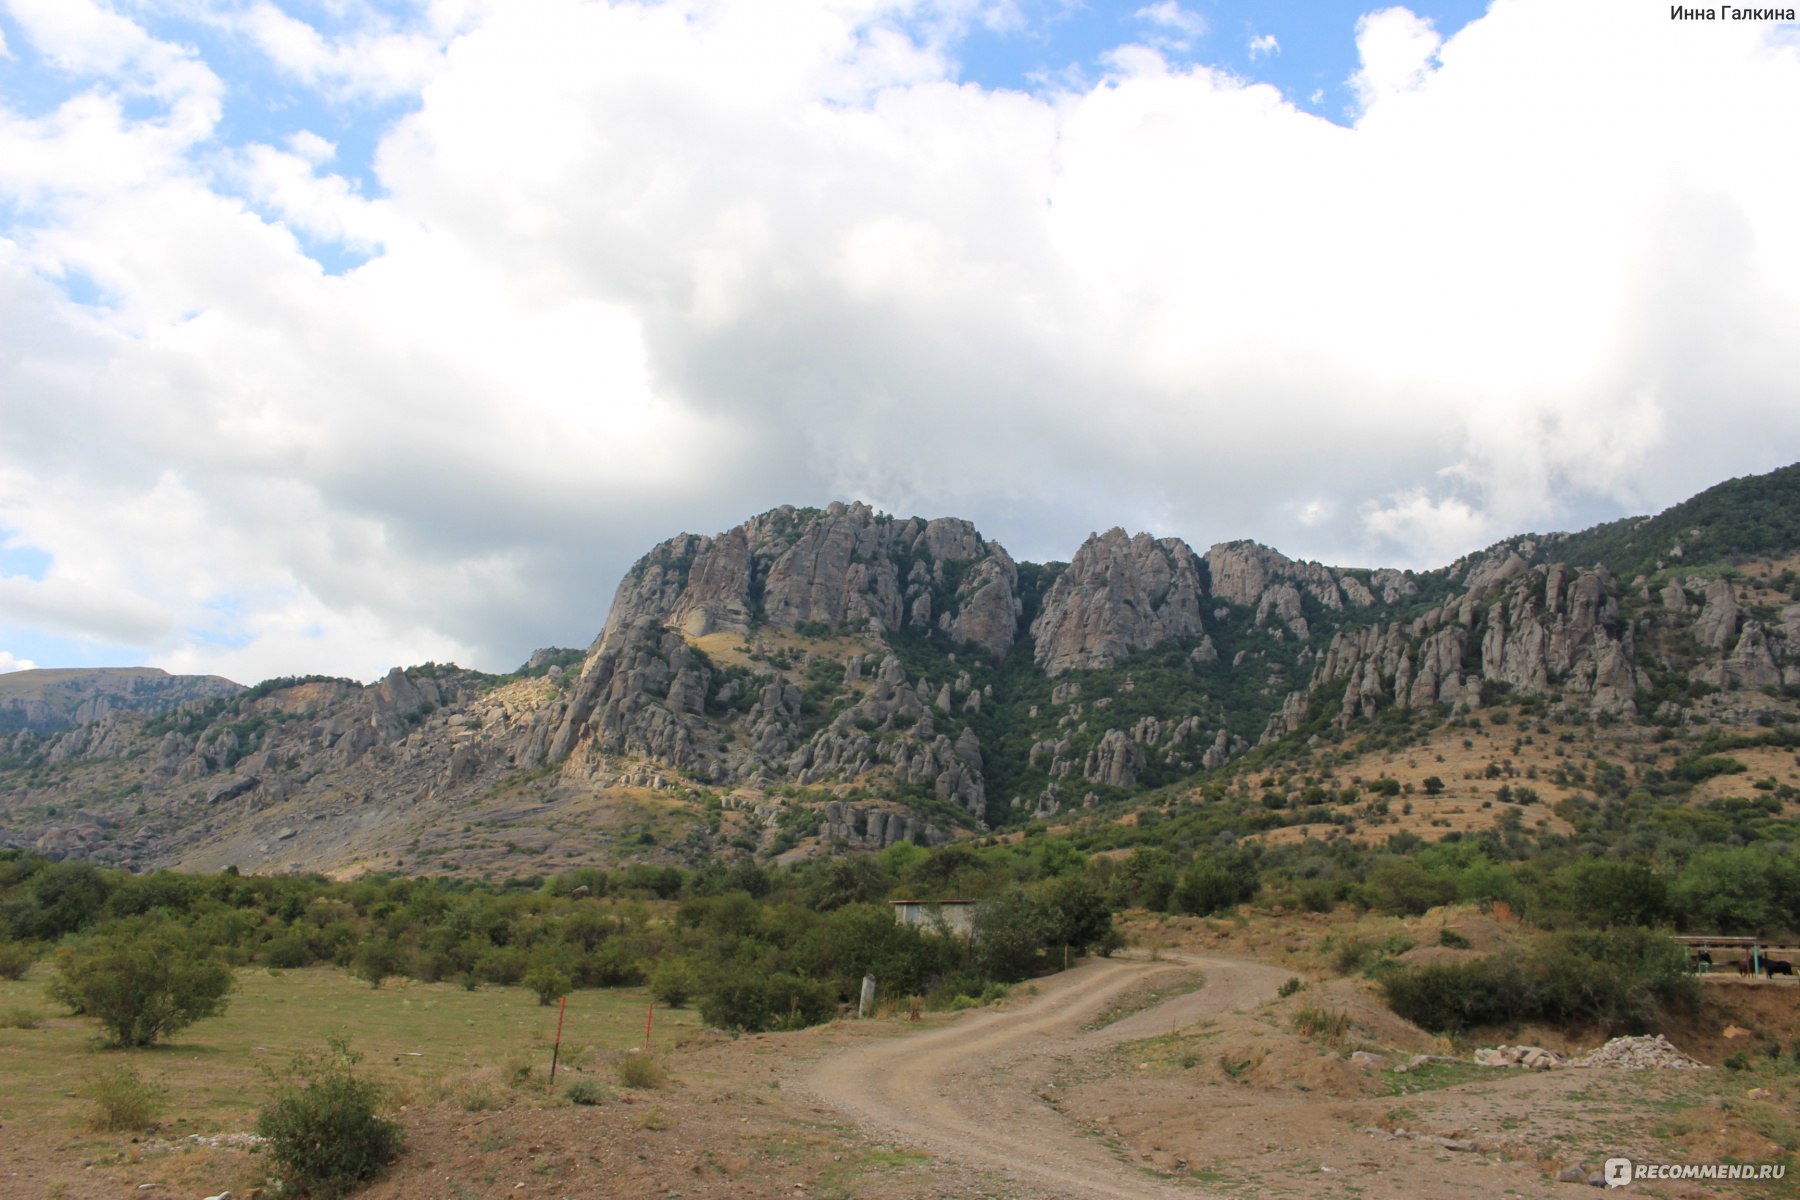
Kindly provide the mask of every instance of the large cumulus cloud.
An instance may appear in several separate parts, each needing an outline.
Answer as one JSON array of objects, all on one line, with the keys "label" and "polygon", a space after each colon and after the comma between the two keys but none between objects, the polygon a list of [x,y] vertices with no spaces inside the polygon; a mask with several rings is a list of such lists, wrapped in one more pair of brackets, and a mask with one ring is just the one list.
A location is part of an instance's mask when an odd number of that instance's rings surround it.
[{"label": "large cumulus cloud", "polygon": [[[319,129],[234,139],[231,92],[200,49],[158,34],[152,6],[7,0],[6,54],[28,49],[68,81],[57,104],[0,109],[0,408],[0,529],[51,556],[45,572],[0,578],[0,624],[125,646],[162,665],[255,677],[283,670],[374,674],[390,662],[446,657],[504,670],[539,643],[584,641],[599,626],[616,577],[651,542],[684,529],[711,532],[771,504],[857,496],[900,511],[967,515],[1023,557],[1066,557],[1089,529],[1119,522],[1206,542],[1243,535],[1342,563],[1433,565],[1501,535],[1660,507],[1725,476],[1778,466],[1800,429],[1790,383],[1800,372],[1800,159],[1772,150],[1800,107],[1800,60],[1779,29],[1745,23],[1694,28],[1631,4],[1507,0],[1448,40],[1404,8],[1360,21],[1355,121],[1333,125],[1227,73],[1172,66],[1154,44],[1115,48],[1098,83],[1029,95],[958,82],[960,32],[1007,14],[971,3],[512,0],[422,4],[408,20],[358,13],[328,32],[268,3],[187,5],[215,36],[327,106],[390,103],[366,178]],[[367,260],[332,274],[321,248]]]}]

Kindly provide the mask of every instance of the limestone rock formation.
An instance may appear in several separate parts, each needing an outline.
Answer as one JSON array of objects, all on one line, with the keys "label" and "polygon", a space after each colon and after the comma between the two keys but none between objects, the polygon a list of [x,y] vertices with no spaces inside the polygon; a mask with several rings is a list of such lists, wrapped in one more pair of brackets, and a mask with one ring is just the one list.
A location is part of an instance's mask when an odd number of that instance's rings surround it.
[{"label": "limestone rock formation", "polygon": [[1037,663],[1052,677],[1073,670],[1108,666],[1134,651],[1203,632],[1201,605],[1204,594],[1201,562],[1184,542],[1172,538],[1154,539],[1143,532],[1132,538],[1116,527],[1101,535],[1091,535],[1050,589],[1032,629]]},{"label": "limestone rock formation", "polygon": [[643,618],[651,618],[695,639],[720,631],[744,634],[759,620],[781,629],[822,628],[882,633],[935,624],[959,641],[973,642],[998,658],[1010,648],[1018,633],[1017,568],[1003,548],[982,538],[970,523],[959,519],[896,520],[861,504],[834,503],[822,510],[774,509],[712,538],[686,534],[663,543],[635,565],[620,585],[596,650]]}]

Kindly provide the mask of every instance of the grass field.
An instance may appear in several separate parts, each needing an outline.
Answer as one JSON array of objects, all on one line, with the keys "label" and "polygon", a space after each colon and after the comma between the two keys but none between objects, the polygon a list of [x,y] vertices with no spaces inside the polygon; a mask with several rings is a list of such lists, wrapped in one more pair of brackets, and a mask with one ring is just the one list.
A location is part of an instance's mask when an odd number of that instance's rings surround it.
[{"label": "grass field", "polygon": [[[168,1089],[162,1137],[249,1130],[269,1089],[268,1071],[282,1069],[297,1051],[323,1049],[328,1034],[346,1033],[369,1074],[393,1086],[399,1103],[452,1100],[474,1108],[488,1091],[545,1095],[557,1018],[557,1007],[542,1007],[522,988],[485,987],[472,992],[454,984],[389,983],[378,991],[331,967],[290,971],[242,970],[226,1013],[183,1030],[170,1044],[131,1052],[95,1048],[96,1022],[68,1016],[44,995],[50,969],[42,962],[22,981],[0,981],[0,1016],[23,1008],[40,1016],[37,1028],[15,1028],[0,1020],[0,1123],[12,1137],[57,1138],[81,1133],[91,1107],[83,1086],[98,1071],[124,1064]],[[643,1043],[648,999],[642,988],[582,991],[569,996],[560,1064],[571,1072],[602,1071],[611,1083],[611,1059]],[[657,1010],[652,1047],[666,1048],[694,1035],[700,1024],[692,1010]]]}]

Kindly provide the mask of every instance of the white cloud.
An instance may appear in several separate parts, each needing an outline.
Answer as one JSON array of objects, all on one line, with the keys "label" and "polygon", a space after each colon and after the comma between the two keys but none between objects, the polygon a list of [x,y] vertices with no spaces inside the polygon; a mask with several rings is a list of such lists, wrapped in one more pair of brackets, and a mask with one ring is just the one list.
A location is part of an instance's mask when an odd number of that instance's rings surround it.
[{"label": "white cloud", "polygon": [[0,649],[0,674],[24,670],[32,670],[37,669],[37,664],[31,660],[18,658],[8,651]]},{"label": "white cloud", "polygon": [[1252,37],[1248,44],[1250,58],[1254,60],[1271,55],[1280,55],[1281,49],[1278,39],[1272,34],[1263,34]]},{"label": "white cloud", "polygon": [[1403,7],[1391,7],[1366,14],[1357,21],[1356,42],[1361,64],[1349,81],[1364,112],[1385,98],[1416,90],[1429,78],[1442,40],[1429,19],[1420,17]]},{"label": "white cloud", "polygon": [[[352,184],[318,132],[239,147],[170,115],[207,88],[144,90],[206,64],[87,3],[94,45],[42,0],[18,26],[91,73],[62,107],[30,119],[0,107],[0,197],[32,214],[0,237],[0,524],[53,556],[44,581],[0,588],[0,617],[138,646],[158,665],[250,677],[315,669],[371,677],[395,661],[457,659],[504,670],[538,645],[591,638],[622,569],[662,536],[718,530],[772,504],[860,496],[905,512],[966,514],[1021,557],[1067,557],[1089,528],[1136,520],[1199,543],[1250,535],[1307,557],[1430,567],[1504,533],[1661,506],[1728,475],[1772,468],[1800,438],[1790,381],[1800,375],[1800,160],[1767,152],[1800,102],[1800,63],[1750,28],[1694,31],[1626,18],[1629,5],[1514,0],[1444,40],[1405,9],[1374,13],[1359,26],[1361,115],[1343,128],[1221,72],[1175,67],[1152,47],[1121,49],[1103,80],[1028,96],[953,82],[954,30],[1000,12],[993,5],[719,0],[607,6],[552,0],[433,6],[411,24],[380,16],[306,29],[268,4],[234,27],[325,99],[414,96],[375,156],[379,190]],[[369,261],[333,277],[304,255],[305,240],[360,247]],[[78,306],[58,289],[86,279],[105,303]],[[394,56],[360,59],[356,47],[384,37]]]},{"label": "white cloud", "polygon": [[287,141],[289,149],[297,156],[316,167],[329,163],[336,155],[338,147],[332,142],[309,130],[300,130],[290,135]]},{"label": "white cloud", "polygon": [[453,13],[440,7],[435,21],[420,30],[397,31],[378,17],[345,38],[328,38],[314,26],[283,11],[272,3],[260,2],[241,13],[225,17],[222,24],[243,31],[283,74],[310,86],[325,88],[337,96],[385,99],[415,94],[435,75],[445,43],[469,17],[466,11]]},{"label": "white cloud", "polygon": [[1408,547],[1428,561],[1443,564],[1469,549],[1490,543],[1510,532],[1463,500],[1455,497],[1432,498],[1424,489],[1412,489],[1371,504],[1364,515],[1364,524],[1371,534],[1394,545]]},{"label": "white cloud", "polygon": [[1137,9],[1134,16],[1139,20],[1192,37],[1199,36],[1206,32],[1207,25],[1203,16],[1182,6],[1174,0],[1159,0],[1159,3]]}]

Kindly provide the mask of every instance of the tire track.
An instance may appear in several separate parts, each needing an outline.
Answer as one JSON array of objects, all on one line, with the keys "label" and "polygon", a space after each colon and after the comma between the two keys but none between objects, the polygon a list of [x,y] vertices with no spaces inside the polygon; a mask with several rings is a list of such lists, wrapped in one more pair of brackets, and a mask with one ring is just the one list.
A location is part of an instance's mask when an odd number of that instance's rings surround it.
[{"label": "tire track", "polygon": [[[1195,1186],[1144,1174],[1072,1124],[1040,1097],[1066,1060],[1251,1005],[1272,996],[1286,973],[1263,965],[1225,959],[1182,956],[1161,962],[1098,958],[1038,984],[1045,990],[1022,1008],[971,1014],[946,1027],[923,1034],[882,1039],[841,1051],[808,1069],[801,1084],[820,1101],[873,1128],[969,1167],[999,1172],[1024,1188],[1023,1195],[1091,1200],[1192,1200],[1205,1194]],[[1204,986],[1098,1030],[1082,1030],[1132,987],[1196,966],[1207,973]]]}]

